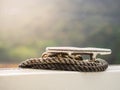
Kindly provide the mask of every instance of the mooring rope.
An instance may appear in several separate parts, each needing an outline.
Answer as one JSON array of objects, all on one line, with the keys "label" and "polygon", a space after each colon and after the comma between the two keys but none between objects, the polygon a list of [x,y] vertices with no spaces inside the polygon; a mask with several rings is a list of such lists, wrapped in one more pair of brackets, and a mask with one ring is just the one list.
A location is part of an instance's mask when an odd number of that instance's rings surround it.
[{"label": "mooring rope", "polygon": [[52,53],[47,52],[43,53],[43,54],[41,58],[34,58],[28,59],[19,64],[20,69],[21,68],[25,68],[40,69],[55,70],[73,71],[89,72],[98,72],[106,70],[108,66],[108,63],[104,60],[99,58],[95,60],[83,60],[83,57],[82,59],[81,55],[76,54],[74,55],[70,55],[66,53]]}]

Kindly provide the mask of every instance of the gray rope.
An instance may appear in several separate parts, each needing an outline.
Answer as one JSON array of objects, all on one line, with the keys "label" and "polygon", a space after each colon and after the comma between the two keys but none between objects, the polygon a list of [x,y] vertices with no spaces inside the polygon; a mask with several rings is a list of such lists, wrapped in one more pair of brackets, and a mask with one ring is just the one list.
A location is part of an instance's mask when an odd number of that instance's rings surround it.
[{"label": "gray rope", "polygon": [[41,58],[34,58],[28,59],[24,61],[20,64],[19,65],[20,68],[25,68],[40,69],[55,70],[73,71],[91,72],[98,72],[106,70],[108,66],[108,64],[105,60],[99,59],[94,60],[96,61],[92,60],[83,60],[81,56],[79,55],[69,55],[66,53],[44,53]]}]

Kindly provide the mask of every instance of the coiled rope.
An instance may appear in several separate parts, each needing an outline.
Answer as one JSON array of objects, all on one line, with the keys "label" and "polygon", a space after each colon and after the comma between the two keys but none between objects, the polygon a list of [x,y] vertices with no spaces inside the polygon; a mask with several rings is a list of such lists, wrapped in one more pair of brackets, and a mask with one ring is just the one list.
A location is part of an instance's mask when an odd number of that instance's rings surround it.
[{"label": "coiled rope", "polygon": [[25,68],[40,69],[55,70],[71,71],[75,71],[88,72],[98,72],[106,70],[108,66],[108,64],[105,60],[101,59],[97,58],[99,59],[93,60],[82,60],[84,59],[80,56],[82,55],[76,54],[70,55],[67,53],[62,53],[64,52],[58,53],[54,53],[47,52],[43,53],[43,54],[41,58],[34,58],[28,59],[24,61],[20,64],[19,65],[20,68]]}]

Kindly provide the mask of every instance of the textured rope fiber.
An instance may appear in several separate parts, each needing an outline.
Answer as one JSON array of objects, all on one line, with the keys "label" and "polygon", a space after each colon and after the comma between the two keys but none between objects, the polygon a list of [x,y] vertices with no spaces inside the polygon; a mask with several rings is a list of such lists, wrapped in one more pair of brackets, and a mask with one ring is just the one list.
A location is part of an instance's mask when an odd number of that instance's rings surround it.
[{"label": "textured rope fiber", "polygon": [[82,55],[75,54],[77,55],[70,55],[66,53],[49,53],[47,52],[43,54],[41,58],[34,58],[28,59],[24,61],[20,64],[19,65],[20,68],[25,68],[40,69],[54,70],[58,70],[73,71],[91,72],[98,72],[106,70],[108,66],[108,64],[105,60],[101,59],[91,60],[82,60],[84,59],[80,56]]}]

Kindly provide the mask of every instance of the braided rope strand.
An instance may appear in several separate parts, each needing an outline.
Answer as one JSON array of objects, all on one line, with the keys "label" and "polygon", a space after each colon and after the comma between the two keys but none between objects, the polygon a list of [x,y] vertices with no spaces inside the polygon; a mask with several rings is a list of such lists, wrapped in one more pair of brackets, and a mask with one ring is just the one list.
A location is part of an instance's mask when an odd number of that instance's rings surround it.
[{"label": "braided rope strand", "polygon": [[40,69],[56,70],[60,70],[75,71],[90,72],[98,72],[106,70],[108,66],[108,64],[105,60],[101,59],[97,59],[94,61],[87,60],[83,60],[79,58],[75,57],[77,56],[72,57],[74,56],[70,56],[66,54],[65,55],[63,54],[54,55],[50,54],[45,54],[41,57],[43,58],[34,58],[28,59],[22,62],[19,66],[21,68],[25,68]]}]

